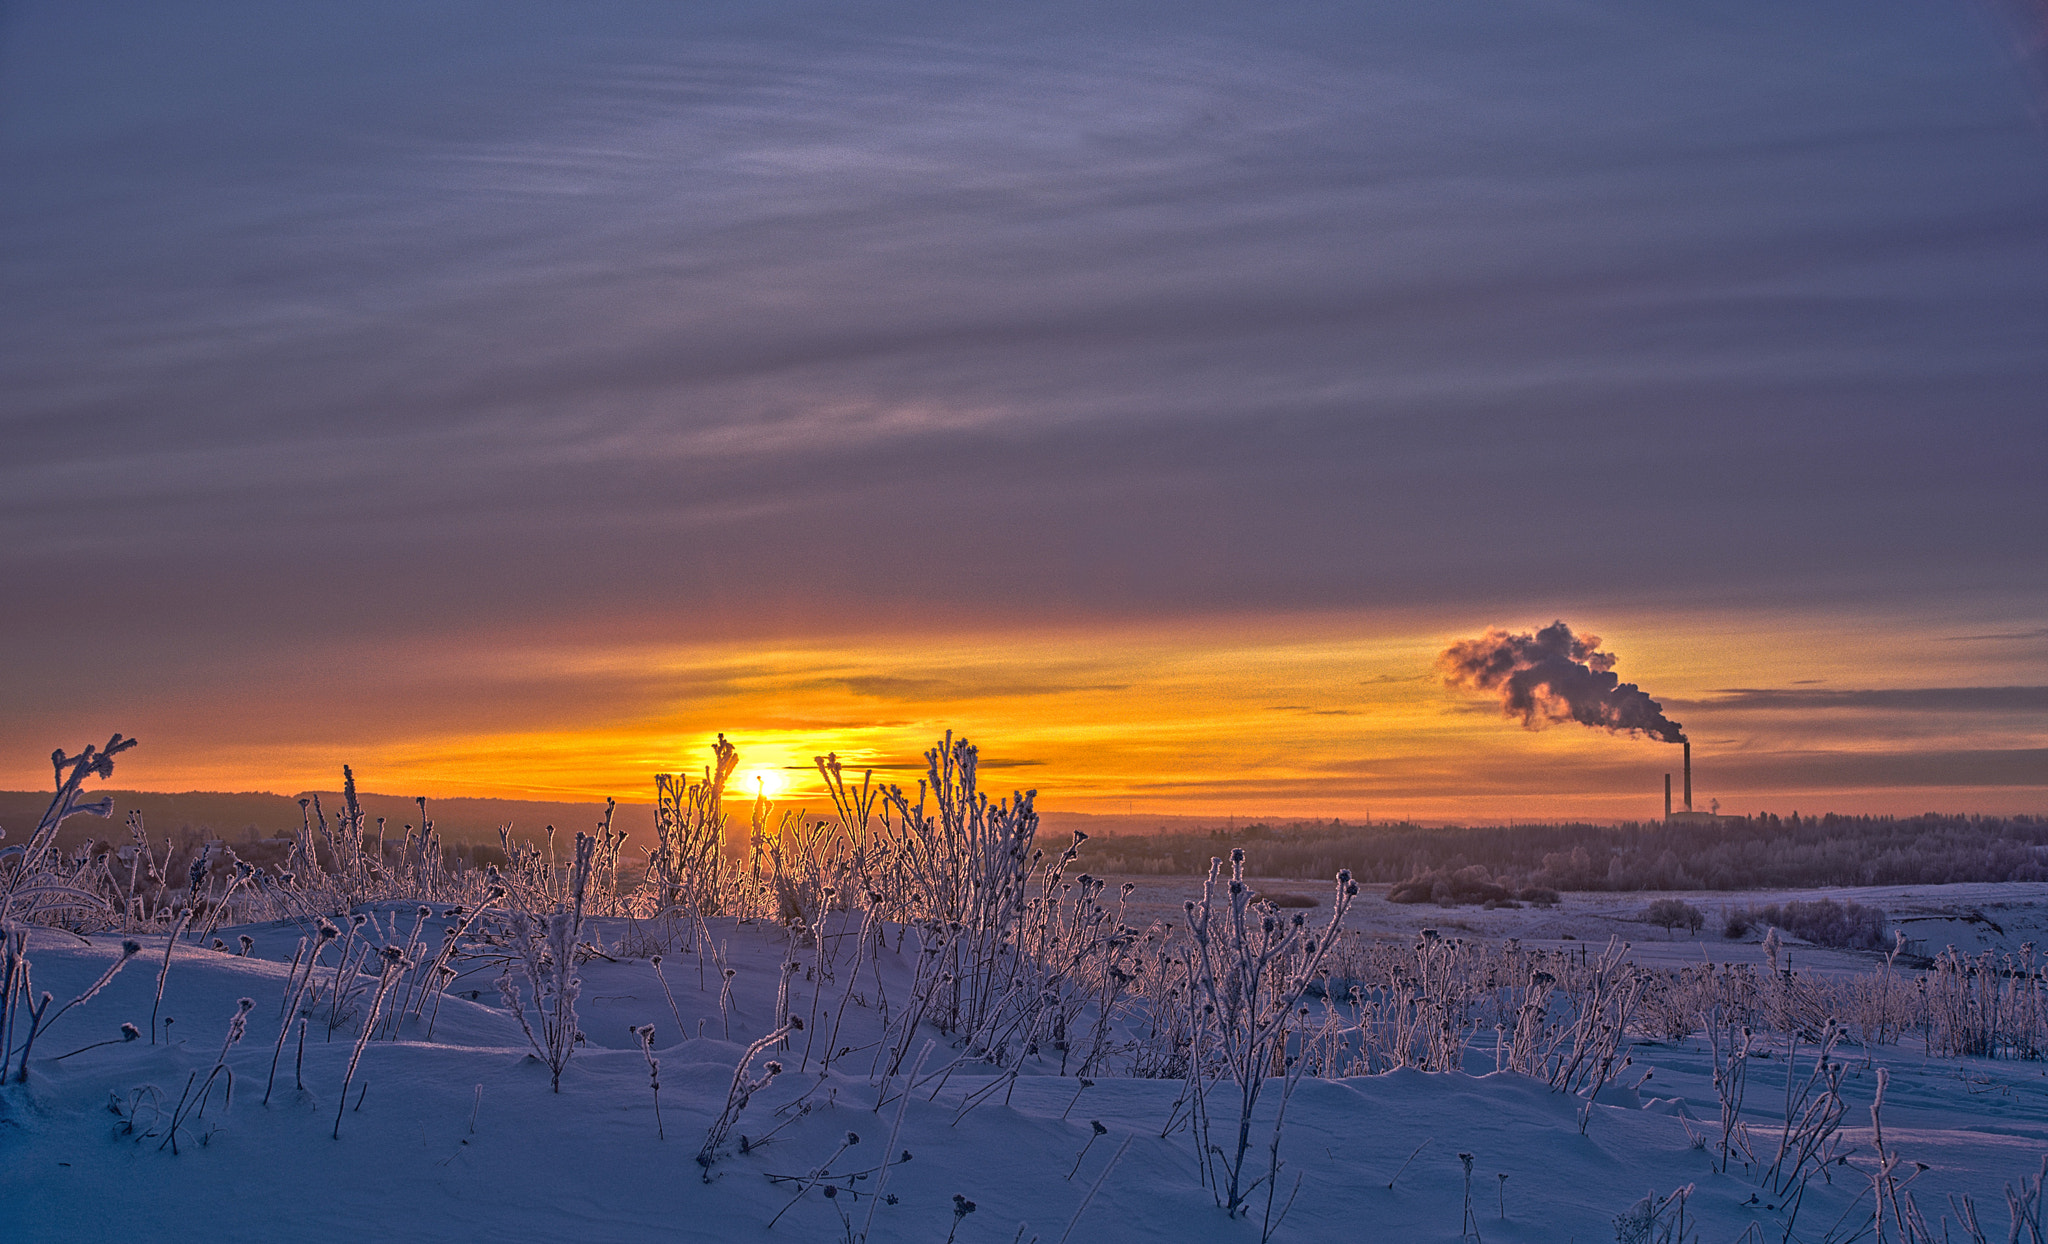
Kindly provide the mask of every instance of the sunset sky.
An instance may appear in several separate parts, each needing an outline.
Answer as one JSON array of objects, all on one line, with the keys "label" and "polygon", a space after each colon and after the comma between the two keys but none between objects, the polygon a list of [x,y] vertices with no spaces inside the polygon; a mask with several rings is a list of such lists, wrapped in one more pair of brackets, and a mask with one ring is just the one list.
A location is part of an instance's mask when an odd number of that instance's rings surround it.
[{"label": "sunset sky", "polygon": [[742,774],[804,795],[811,755],[902,767],[949,727],[981,743],[989,788],[1036,787],[1054,809],[1214,816],[1649,817],[1678,748],[1566,724],[1536,733],[1438,675],[1437,653],[1490,627],[1589,631],[1694,739],[1697,793],[1728,811],[2048,812],[2048,129],[2039,7],[1958,0],[1240,4],[80,3],[23,0],[0,11],[0,788],[47,785],[49,750],[132,733],[115,785],[155,790],[332,788],[347,761],[368,789],[408,794],[650,798],[654,771],[701,765],[718,730],[742,747]]}]

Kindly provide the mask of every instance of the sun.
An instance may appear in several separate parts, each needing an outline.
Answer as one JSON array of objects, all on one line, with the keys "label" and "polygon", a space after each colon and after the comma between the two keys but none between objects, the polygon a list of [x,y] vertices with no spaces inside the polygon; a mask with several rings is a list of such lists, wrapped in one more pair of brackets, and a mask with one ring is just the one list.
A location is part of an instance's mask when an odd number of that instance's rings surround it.
[{"label": "sun", "polygon": [[783,794],[785,783],[779,770],[763,767],[743,771],[735,776],[735,780],[728,789],[735,794],[748,798],[761,795],[772,801],[779,799]]}]

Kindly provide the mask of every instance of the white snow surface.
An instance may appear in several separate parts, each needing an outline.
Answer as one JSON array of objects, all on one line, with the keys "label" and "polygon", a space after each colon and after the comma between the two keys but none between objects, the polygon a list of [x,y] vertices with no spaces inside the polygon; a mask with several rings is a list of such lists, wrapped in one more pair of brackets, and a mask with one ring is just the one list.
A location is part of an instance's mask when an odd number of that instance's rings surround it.
[{"label": "white snow surface", "polygon": [[[222,931],[255,938],[250,958],[179,944],[162,1002],[174,1034],[58,1056],[148,1020],[164,943],[159,936],[101,993],[39,1038],[27,1085],[0,1089],[0,1241],[277,1240],[837,1240],[872,1224],[867,1239],[1000,1244],[1021,1240],[1258,1241],[1265,1196],[1248,1219],[1227,1219],[1201,1181],[1187,1129],[1160,1136],[1182,1083],[1098,1076],[1085,1088],[1049,1053],[1013,1085],[961,1113],[963,1102],[996,1078],[972,1063],[935,1077],[958,1053],[934,1030],[924,1078],[909,1095],[874,1069],[875,997],[831,1016],[838,994],[795,977],[791,1010],[818,1019],[776,1052],[787,1070],[752,1099],[733,1134],[773,1138],[701,1169],[695,1158],[748,1040],[766,1031],[788,942],[775,926],[711,923],[735,974],[729,1039],[715,965],[672,947],[663,965],[684,1029],[623,922],[598,922],[606,958],[582,967],[581,1028],[586,1035],[555,1094],[484,970],[463,977],[443,1003],[430,1040],[414,1025],[368,1046],[334,1140],[336,1100],[356,1030],[312,1024],[298,1090],[288,1042],[269,1106],[261,1104],[297,927],[288,923]],[[1777,1241],[1784,1215],[1739,1166],[1721,1175],[1695,1139],[1714,1129],[1718,1112],[1705,1046],[1698,1036],[1678,1045],[1636,1044],[1633,1065],[1579,1133],[1577,1100],[1492,1066],[1491,1050],[1473,1047],[1464,1072],[1303,1081],[1287,1109],[1279,1200],[1300,1189],[1273,1240],[1454,1241],[1466,1225],[1464,1154],[1472,1154],[1471,1223],[1484,1241],[1610,1241],[1615,1219],[1643,1197],[1694,1184],[1690,1207],[1708,1244],[1736,1239],[1753,1223]],[[1928,1168],[1911,1186],[1931,1220],[1953,1194],[1973,1195],[1994,1237],[2004,1238],[2003,1186],[2039,1171],[2048,1147],[2048,1069],[2038,1062],[1927,1061],[1912,1038],[1868,1053],[1847,1047],[1850,1160],[1808,1193],[1793,1239],[1822,1240],[1837,1221],[1867,1217],[1874,1066],[1891,1069],[1884,1119],[1887,1146]],[[1372,894],[1360,914],[1394,937],[1422,924],[1464,926],[1467,937],[1600,938],[1623,924],[1653,964],[1731,956],[1720,938],[1675,938],[1631,920],[1651,895],[1572,895],[1554,911],[1393,909]],[[205,1078],[242,996],[255,999],[247,1038],[231,1051],[232,1104],[218,1096],[180,1132],[178,1151],[125,1133],[110,1105],[154,1085],[172,1101],[193,1074]],[[1978,930],[1972,910],[2012,930],[2036,927],[2048,905],[2037,887],[1948,887],[1889,895],[1895,914],[1945,912],[1958,929]],[[40,929],[30,934],[36,986],[68,1000],[119,956],[119,940]],[[833,1198],[769,1176],[870,1170],[901,1152],[877,1206],[873,1175]],[[1771,1128],[1782,1105],[1782,1060],[1753,1064],[1747,1112],[1752,1128]],[[629,1027],[655,1024],[665,1139],[658,1139],[647,1066]],[[892,934],[882,955],[884,988],[905,994],[914,942],[898,954]],[[1171,909],[1175,882],[1148,877],[1138,898]],[[828,1073],[818,1066],[834,1024],[843,1053]],[[406,903],[377,908],[386,923],[411,922]],[[1793,896],[1689,895],[1708,904]],[[1212,1113],[1227,1115],[1228,1083],[1217,1088]],[[955,1194],[976,1206],[956,1223]],[[1858,967],[1855,955],[1812,966]],[[1280,1098],[1266,1093],[1262,1125]]]}]

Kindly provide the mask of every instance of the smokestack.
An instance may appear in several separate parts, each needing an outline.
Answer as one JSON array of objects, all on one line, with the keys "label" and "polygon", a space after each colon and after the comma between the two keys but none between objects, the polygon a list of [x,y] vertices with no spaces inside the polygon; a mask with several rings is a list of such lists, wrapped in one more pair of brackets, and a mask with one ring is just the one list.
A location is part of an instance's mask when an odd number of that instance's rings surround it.
[{"label": "smokestack", "polygon": [[1672,810],[1672,790],[1671,775],[1667,772],[1664,776],[1664,813],[1665,819],[1669,820]]},{"label": "smokestack", "polygon": [[1684,796],[1685,810],[1690,813],[1693,809],[1690,757],[1690,742],[1688,738],[1684,743]]}]

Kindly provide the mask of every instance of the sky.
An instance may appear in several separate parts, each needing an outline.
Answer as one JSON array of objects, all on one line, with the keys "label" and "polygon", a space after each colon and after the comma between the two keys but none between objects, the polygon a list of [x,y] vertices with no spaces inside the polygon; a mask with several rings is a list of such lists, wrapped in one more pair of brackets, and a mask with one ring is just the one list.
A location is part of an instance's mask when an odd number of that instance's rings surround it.
[{"label": "sky", "polygon": [[0,22],[0,787],[45,785],[49,749],[134,734],[116,784],[154,790],[331,788],[346,761],[368,789],[441,795],[648,798],[654,772],[703,765],[720,730],[742,748],[742,781],[804,798],[810,757],[829,751],[903,781],[948,728],[981,745],[986,787],[1038,789],[1046,807],[1129,814],[1585,818],[1654,816],[1677,748],[1571,724],[1535,731],[1440,674],[1436,655],[1461,638],[1568,621],[1690,733],[1699,795],[1729,811],[2048,811],[2048,145],[2038,9],[1954,0],[1690,4],[1536,0],[1244,5],[623,3],[13,4]]}]

